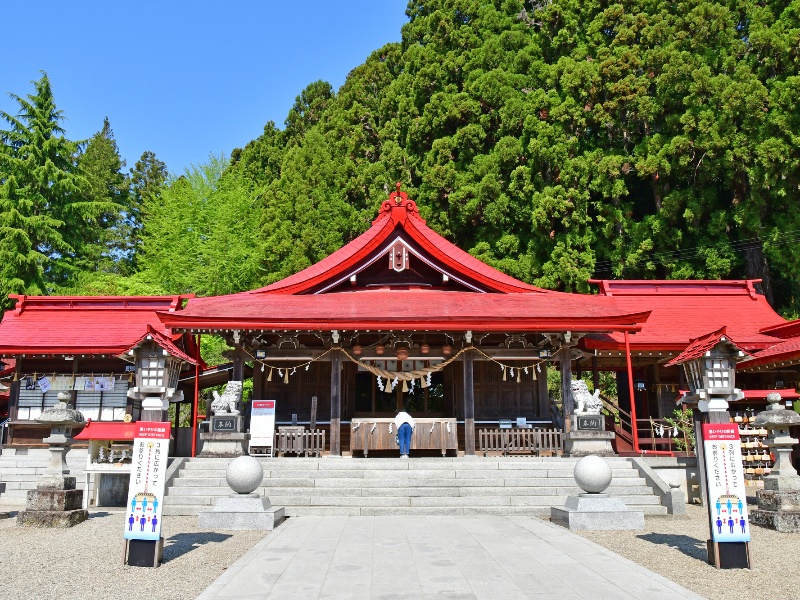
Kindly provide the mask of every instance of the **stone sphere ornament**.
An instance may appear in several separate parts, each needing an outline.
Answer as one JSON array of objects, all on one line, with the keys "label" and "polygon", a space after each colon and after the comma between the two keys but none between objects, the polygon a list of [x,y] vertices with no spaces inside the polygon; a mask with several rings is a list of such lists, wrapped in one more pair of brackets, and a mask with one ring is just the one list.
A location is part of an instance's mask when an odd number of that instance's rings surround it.
[{"label": "stone sphere ornament", "polygon": [[587,493],[601,493],[608,488],[612,479],[612,471],[610,466],[602,457],[591,455],[580,459],[576,464],[574,470],[574,478],[578,486]]},{"label": "stone sphere ornament", "polygon": [[244,455],[236,458],[229,464],[226,473],[226,480],[231,489],[240,494],[249,494],[258,488],[263,479],[263,469],[259,461],[253,457]]}]

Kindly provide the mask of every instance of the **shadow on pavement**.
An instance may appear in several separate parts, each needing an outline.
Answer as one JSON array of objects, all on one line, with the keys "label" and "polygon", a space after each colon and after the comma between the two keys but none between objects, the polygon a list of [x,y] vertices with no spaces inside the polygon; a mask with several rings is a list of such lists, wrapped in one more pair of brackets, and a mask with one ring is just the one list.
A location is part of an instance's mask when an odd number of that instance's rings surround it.
[{"label": "shadow on pavement", "polygon": [[233,536],[231,535],[212,532],[198,532],[196,533],[181,533],[170,536],[166,541],[164,548],[164,554],[163,561],[166,562],[177,558],[204,544],[213,543],[220,543]]},{"label": "shadow on pavement", "polygon": [[707,551],[705,542],[689,536],[676,534],[649,533],[647,534],[636,536],[640,539],[648,541],[654,544],[666,545],[670,547],[675,548],[688,556],[705,561],[707,558]]}]

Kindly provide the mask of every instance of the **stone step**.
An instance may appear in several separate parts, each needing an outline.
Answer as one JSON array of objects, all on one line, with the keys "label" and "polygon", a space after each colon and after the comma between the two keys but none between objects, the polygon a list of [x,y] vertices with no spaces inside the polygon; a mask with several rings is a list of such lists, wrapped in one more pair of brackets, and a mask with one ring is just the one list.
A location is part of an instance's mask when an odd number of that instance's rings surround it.
[{"label": "stone step", "polygon": [[[258,459],[265,470],[285,470],[296,471],[319,470],[393,470],[397,469],[408,470],[419,469],[432,470],[473,469],[477,470],[556,469],[572,470],[578,459],[526,459],[522,460],[506,459],[435,459],[413,458],[409,460],[403,459],[325,459],[299,458],[281,459],[263,459]],[[198,469],[226,469],[231,459],[195,458],[187,461],[182,468],[187,470]],[[630,468],[629,460],[622,458],[609,458],[608,462],[612,468]]]},{"label": "stone step", "polygon": [[[474,515],[517,516],[530,516],[549,519],[551,506],[497,506],[431,507],[408,506],[396,507],[366,507],[350,506],[346,507],[316,506],[286,506],[285,510],[287,517],[310,516],[382,516],[415,515],[425,516],[438,515],[446,516],[459,514]],[[163,511],[165,516],[195,516],[207,507],[183,505],[185,506],[164,506]],[[665,507],[661,506],[630,506],[643,511],[646,516],[665,516],[667,512]]]},{"label": "stone step", "polygon": [[[332,478],[337,479],[378,479],[390,477],[406,477],[412,479],[516,479],[546,478],[573,479],[572,471],[562,470],[459,470],[430,470],[414,469],[412,470],[337,470],[303,471],[264,471],[264,478],[270,478],[277,477],[285,479],[306,479],[312,477],[316,479]],[[187,470],[181,469],[181,477],[199,477],[224,479],[227,471],[223,469]],[[630,479],[639,477],[638,472],[630,469],[612,469],[612,476],[616,479]]]}]

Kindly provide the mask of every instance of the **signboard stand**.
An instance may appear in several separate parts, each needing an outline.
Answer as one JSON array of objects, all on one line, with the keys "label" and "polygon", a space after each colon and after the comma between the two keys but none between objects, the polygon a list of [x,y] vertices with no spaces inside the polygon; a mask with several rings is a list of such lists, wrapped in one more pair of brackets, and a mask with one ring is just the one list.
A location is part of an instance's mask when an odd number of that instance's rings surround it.
[{"label": "signboard stand", "polygon": [[161,533],[166,471],[169,453],[170,431],[170,422],[136,422],[137,429],[134,435],[133,452],[124,533],[123,563],[132,566],[158,567],[163,557],[163,539]]},{"label": "signboard stand", "polygon": [[275,412],[276,400],[252,400],[249,451],[251,455],[256,454],[267,454],[272,458],[274,455]]},{"label": "signboard stand", "polygon": [[747,513],[746,493],[742,468],[741,445],[737,423],[702,423],[703,472],[705,476],[705,503],[708,510],[711,539],[707,540],[708,562],[719,569],[740,568],[750,568],[750,520]]}]

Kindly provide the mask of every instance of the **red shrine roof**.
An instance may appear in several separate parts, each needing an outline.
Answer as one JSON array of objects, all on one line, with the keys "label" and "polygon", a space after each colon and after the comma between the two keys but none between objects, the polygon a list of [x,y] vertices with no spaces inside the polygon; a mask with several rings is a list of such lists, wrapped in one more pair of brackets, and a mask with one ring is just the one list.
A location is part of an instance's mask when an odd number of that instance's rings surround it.
[{"label": "red shrine roof", "polygon": [[718,330],[692,340],[687,348],[664,365],[667,366],[673,366],[682,364],[701,357],[711,350],[720,343],[727,344],[744,354],[737,344],[730,339],[726,332],[726,328],[723,327]]},{"label": "red shrine roof", "polygon": [[184,310],[161,315],[165,324],[174,329],[232,328],[245,329],[355,329],[374,330],[397,328],[426,330],[531,331],[558,331],[562,330],[591,331],[636,330],[649,314],[646,310],[634,313],[620,309],[612,300],[603,297],[553,292],[542,294],[519,293],[499,294],[411,289],[404,290],[368,289],[334,294],[310,295],[261,294],[244,293],[225,296],[192,299]]},{"label": "red shrine roof", "polygon": [[782,363],[789,363],[796,364],[800,359],[800,337],[796,337],[785,340],[783,340],[757,353],[749,359],[741,362],[737,367],[737,370],[747,372],[778,366]]},{"label": "red shrine roof", "polygon": [[415,202],[408,199],[408,194],[400,191],[399,187],[382,204],[378,216],[373,222],[371,228],[354,240],[319,262],[293,275],[265,287],[245,293],[256,294],[270,293],[291,294],[319,293],[349,277],[365,266],[364,261],[387,248],[396,237],[398,230],[405,232],[416,247],[441,270],[452,278],[462,278],[473,283],[476,291],[499,292],[548,292],[516,279],[489,266],[445,239],[427,226],[425,220],[421,218]]},{"label": "red shrine roof", "polygon": [[[589,280],[599,286],[601,295],[614,298],[619,309],[630,312],[652,310],[651,315],[640,331],[630,338],[631,349],[683,351],[698,332],[725,327],[742,349],[750,352],[768,347],[776,342],[776,338],[761,332],[766,329],[784,324],[785,320],[772,309],[764,296],[756,292],[754,286],[760,280],[726,280],[718,281],[695,280]],[[582,338],[582,342],[589,350],[624,350],[624,337],[620,332],[606,335]]]},{"label": "red shrine roof", "polygon": [[[387,329],[510,331],[631,331],[647,318],[649,310],[644,308],[631,311],[619,307],[612,298],[560,293],[535,287],[500,272],[465,252],[430,229],[419,215],[416,205],[399,187],[382,205],[379,214],[368,231],[318,263],[283,280],[260,289],[226,296],[191,299],[183,311],[161,315],[167,327],[179,330],[220,329],[290,329],[307,330],[342,329],[376,330]],[[413,257],[413,264],[436,274],[438,284],[369,284],[369,270],[377,266],[387,272],[411,270],[409,259],[400,258],[396,269],[392,262],[396,250],[403,256]],[[366,284],[359,281],[366,274]]]},{"label": "red shrine roof", "polygon": [[150,331],[168,351],[178,350],[174,343],[181,337],[169,335],[156,312],[172,312],[180,310],[183,300],[190,296],[116,297],[78,297],[38,296],[12,295],[17,301],[16,308],[6,312],[0,326],[0,356],[25,355],[65,355],[84,354],[117,356],[136,346]]}]

